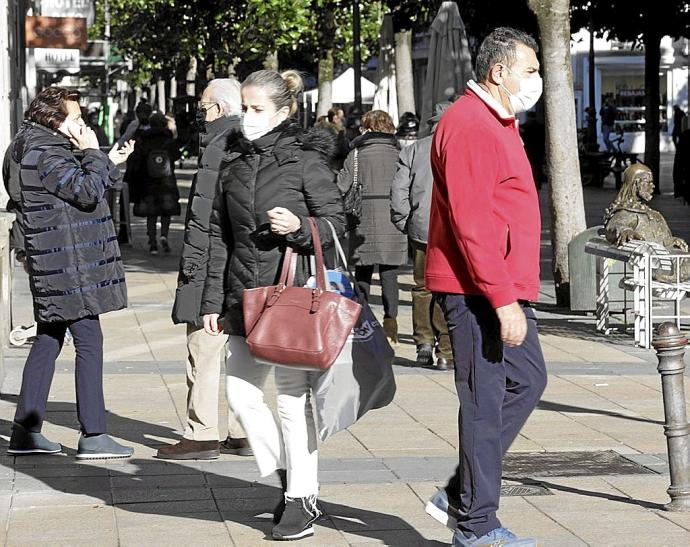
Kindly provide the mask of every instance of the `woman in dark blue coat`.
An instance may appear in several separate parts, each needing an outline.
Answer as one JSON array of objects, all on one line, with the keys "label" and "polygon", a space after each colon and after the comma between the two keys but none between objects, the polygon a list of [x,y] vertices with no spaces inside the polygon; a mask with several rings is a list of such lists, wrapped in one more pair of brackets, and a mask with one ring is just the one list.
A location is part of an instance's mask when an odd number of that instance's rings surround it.
[{"label": "woman in dark blue coat", "polygon": [[105,191],[119,180],[119,171],[114,162],[123,163],[132,150],[131,142],[107,155],[100,151],[95,133],[84,125],[76,92],[54,87],[40,92],[28,108],[26,120],[14,141],[13,158],[20,166],[20,191],[28,269],[38,335],[26,362],[8,452],[13,455],[61,452],[61,445],[49,441],[40,433],[55,365],[68,327],[73,335],[76,353],[76,373],[77,409],[81,430],[77,459],[131,457],[132,449],[119,444],[107,436],[102,379],[103,357],[103,339],[99,321],[100,314],[126,307],[127,303],[124,271],[112,219],[104,197]]}]

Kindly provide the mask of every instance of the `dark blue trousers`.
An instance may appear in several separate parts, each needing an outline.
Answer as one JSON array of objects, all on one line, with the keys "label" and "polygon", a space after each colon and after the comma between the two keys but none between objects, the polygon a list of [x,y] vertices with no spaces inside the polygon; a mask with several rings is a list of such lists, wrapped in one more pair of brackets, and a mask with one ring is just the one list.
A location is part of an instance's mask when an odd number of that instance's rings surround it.
[{"label": "dark blue trousers", "polygon": [[103,389],[103,337],[98,316],[92,316],[75,321],[65,322],[37,323],[37,337],[33,344],[23,370],[22,384],[16,410],[14,421],[30,431],[40,431],[44,420],[50,388],[54,374],[56,360],[62,348],[66,331],[69,328],[72,335],[76,353],[75,372],[77,411],[82,433],[89,435],[106,433],[106,416]]},{"label": "dark blue trousers", "polygon": [[505,347],[500,337],[500,326],[496,313],[484,297],[456,294],[435,294],[443,310],[448,326],[455,364],[455,382],[460,405],[458,418],[460,451],[458,468],[446,487],[449,497],[458,503],[461,517],[457,526],[464,532],[472,533],[479,537],[500,526],[496,513],[499,505],[503,457],[538,402],[546,386],[547,377],[545,365],[538,337],[534,310],[527,305],[523,305],[528,324],[528,331],[524,343],[518,347]]}]

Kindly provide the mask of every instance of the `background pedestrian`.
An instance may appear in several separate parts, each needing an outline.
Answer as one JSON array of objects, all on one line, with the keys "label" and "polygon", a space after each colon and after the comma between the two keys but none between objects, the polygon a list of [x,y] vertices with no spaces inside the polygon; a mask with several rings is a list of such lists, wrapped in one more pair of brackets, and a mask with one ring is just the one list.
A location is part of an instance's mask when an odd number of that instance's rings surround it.
[{"label": "background pedestrian", "polygon": [[373,274],[377,268],[381,284],[384,313],[384,329],[392,344],[398,344],[398,268],[407,262],[407,238],[395,228],[390,218],[390,194],[400,149],[395,134],[396,129],[389,115],[381,110],[376,110],[365,113],[361,120],[361,135],[352,141],[352,148],[337,179],[339,189],[343,195],[351,188],[355,176],[362,187],[362,210],[360,222],[355,229],[348,234],[350,259],[355,268],[356,283],[368,300]]}]

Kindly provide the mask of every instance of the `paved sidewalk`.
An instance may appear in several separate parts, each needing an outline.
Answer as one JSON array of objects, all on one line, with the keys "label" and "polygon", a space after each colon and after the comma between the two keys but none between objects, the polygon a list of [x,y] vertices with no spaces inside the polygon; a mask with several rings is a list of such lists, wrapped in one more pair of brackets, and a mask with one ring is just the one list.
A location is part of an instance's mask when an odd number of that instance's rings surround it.
[{"label": "paved sidewalk", "polygon": [[[274,478],[260,479],[252,459],[225,455],[213,462],[164,462],[151,458],[159,446],[179,439],[185,406],[184,327],[173,326],[169,317],[174,292],[182,225],[172,224],[173,255],[152,257],[145,252],[145,225],[136,222],[134,247],[124,249],[131,307],[103,317],[106,352],[106,396],[111,434],[135,448],[135,457],[128,461],[77,463],[74,459],[77,437],[73,375],[73,347],[65,347],[55,374],[44,433],[65,445],[68,454],[50,457],[0,458],[0,541],[8,545],[265,545],[271,528],[270,514],[280,493]],[[653,353],[633,348],[630,336],[604,337],[594,334],[591,317],[556,313],[551,283],[546,279],[539,308],[541,338],[550,373],[549,385],[539,406],[510,451],[505,468],[505,483],[500,515],[505,525],[520,533],[538,537],[541,545],[690,545],[690,515],[662,511],[668,481],[660,386]],[[321,446],[321,496],[328,516],[317,526],[315,538],[301,542],[306,545],[448,545],[452,534],[424,513],[423,504],[454,468],[457,448],[457,402],[451,373],[413,368],[414,348],[411,337],[410,272],[401,276],[401,343],[397,350],[398,395],[391,406],[374,412]],[[27,347],[10,349],[0,405],[0,445],[6,446]],[[14,296],[16,322],[30,323],[28,285],[20,270],[16,270]],[[612,190],[587,190],[591,210],[611,197]],[[658,201],[679,214],[689,211],[664,196]],[[688,237],[690,223],[679,218],[674,223]],[[548,270],[548,231],[544,231],[544,266]],[[269,380],[267,400],[274,401],[273,385]],[[182,186],[189,188],[188,173],[180,177]]]}]

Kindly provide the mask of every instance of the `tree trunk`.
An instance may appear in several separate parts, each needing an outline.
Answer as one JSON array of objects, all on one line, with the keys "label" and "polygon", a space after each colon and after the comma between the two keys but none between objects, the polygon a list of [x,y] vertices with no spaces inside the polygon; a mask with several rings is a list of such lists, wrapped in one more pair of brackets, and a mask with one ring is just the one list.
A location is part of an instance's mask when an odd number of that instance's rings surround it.
[{"label": "tree trunk", "polygon": [[398,113],[401,114],[407,112],[416,113],[414,90],[414,81],[412,57],[411,53],[412,49],[412,30],[405,30],[395,33],[395,52],[396,74],[396,87],[398,102]]},{"label": "tree trunk", "polygon": [[196,96],[195,86],[197,69],[197,59],[191,56],[188,70],[186,76],[186,94],[189,96]]},{"label": "tree trunk", "polygon": [[169,84],[170,91],[169,96],[169,111],[174,113],[174,100],[177,96],[177,79],[174,74],[170,79]]},{"label": "tree trunk", "polygon": [[317,118],[326,115],[332,106],[332,87],[334,75],[333,49],[324,52],[323,57],[319,59],[318,68],[318,104],[316,114]]},{"label": "tree trunk", "polygon": [[156,86],[157,90],[156,94],[157,102],[157,108],[159,112],[165,114],[166,110],[166,101],[165,84],[165,80],[159,77],[156,82]]},{"label": "tree trunk", "polygon": [[263,66],[266,70],[270,70],[277,71],[279,67],[278,55],[278,51],[274,51],[267,54],[264,60]]},{"label": "tree trunk", "polygon": [[317,14],[317,32],[319,51],[318,74],[318,93],[319,97],[316,114],[317,118],[321,116],[327,115],[328,111],[332,106],[332,93],[334,74],[334,62],[333,51],[335,46],[336,30],[335,12],[336,6],[333,1],[326,1],[320,7],[316,1],[312,1],[312,8]]},{"label": "tree trunk", "polygon": [[659,77],[660,59],[660,44],[661,36],[656,28],[648,28],[643,37],[645,52],[645,153],[644,157],[645,163],[651,170],[656,184],[655,193],[660,193],[660,118],[659,114],[660,100],[660,81]]},{"label": "tree trunk", "polygon": [[570,28],[569,0],[529,0],[529,6],[537,16],[540,29],[544,78],[547,136],[546,146],[550,193],[550,205],[552,217],[551,236],[553,255],[553,271],[557,303],[560,307],[569,305],[569,286],[568,245],[575,236],[586,229],[586,224],[578,154],[575,106],[571,65],[570,42],[571,33]]},{"label": "tree trunk", "polygon": [[152,83],[148,85],[148,102],[154,110],[156,107],[156,93],[157,87],[155,83]]}]

